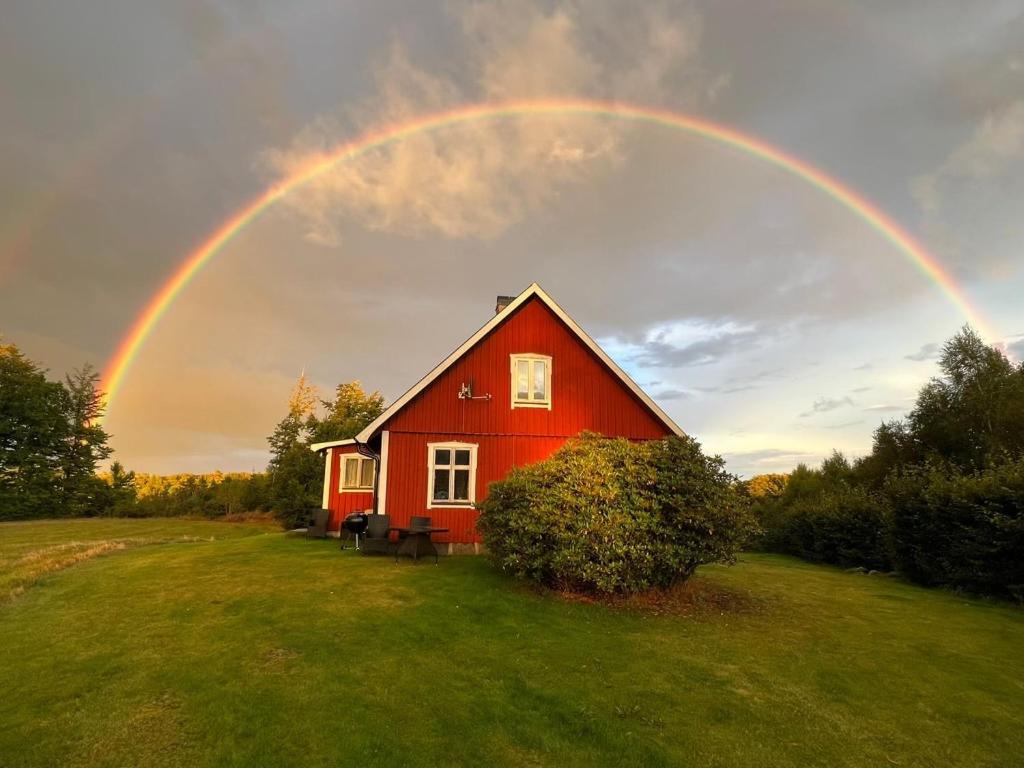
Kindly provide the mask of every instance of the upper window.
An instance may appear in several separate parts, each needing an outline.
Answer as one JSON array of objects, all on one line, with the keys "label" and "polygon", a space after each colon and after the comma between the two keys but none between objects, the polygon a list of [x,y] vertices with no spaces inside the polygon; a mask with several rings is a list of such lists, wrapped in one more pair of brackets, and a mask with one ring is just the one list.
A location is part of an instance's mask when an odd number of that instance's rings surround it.
[{"label": "upper window", "polygon": [[459,443],[433,443],[428,445],[429,484],[428,493],[428,507],[471,506],[475,500],[476,445]]},{"label": "upper window", "polygon": [[374,478],[374,459],[357,455],[343,455],[340,491],[372,491]]},{"label": "upper window", "polygon": [[550,356],[531,354],[512,354],[511,359],[511,408],[551,408],[551,375],[552,361]]}]

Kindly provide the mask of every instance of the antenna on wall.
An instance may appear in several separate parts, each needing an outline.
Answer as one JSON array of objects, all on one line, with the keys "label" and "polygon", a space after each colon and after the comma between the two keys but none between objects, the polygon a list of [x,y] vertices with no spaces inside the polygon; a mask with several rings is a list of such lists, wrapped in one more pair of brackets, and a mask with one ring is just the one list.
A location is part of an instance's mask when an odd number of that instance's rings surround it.
[{"label": "antenna on wall", "polygon": [[473,383],[471,380],[468,384],[464,382],[460,385],[458,396],[459,400],[491,400],[493,396],[489,393],[475,397],[472,392]]}]

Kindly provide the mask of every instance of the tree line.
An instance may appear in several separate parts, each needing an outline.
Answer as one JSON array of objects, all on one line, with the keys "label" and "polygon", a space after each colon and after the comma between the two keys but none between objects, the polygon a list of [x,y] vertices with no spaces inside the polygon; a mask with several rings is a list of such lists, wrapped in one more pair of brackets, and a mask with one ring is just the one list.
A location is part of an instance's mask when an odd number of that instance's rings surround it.
[{"label": "tree line", "polygon": [[797,555],[810,560],[878,571],[897,571],[919,584],[950,587],[1024,600],[1024,364],[1013,364],[1000,349],[988,345],[968,326],[944,344],[940,361],[941,374],[924,385],[907,417],[882,423],[875,432],[871,453],[853,461],[836,451],[816,469],[801,465],[788,475],[759,475],[744,484],[763,531],[760,543],[766,549]]},{"label": "tree line", "polygon": [[108,435],[100,423],[105,409],[97,372],[87,365],[68,374],[63,380],[51,380],[45,370],[29,359],[13,344],[0,344],[0,521],[42,518],[106,516],[134,517],[179,516],[231,516],[271,512],[287,527],[292,527],[322,503],[323,458],[310,450],[311,443],[353,437],[383,411],[385,401],[379,392],[366,393],[358,381],[339,384],[330,398],[324,399],[302,375],[289,399],[287,412],[268,439],[272,457],[265,472],[155,475],[131,472],[115,459],[105,471],[98,470],[113,455]]}]

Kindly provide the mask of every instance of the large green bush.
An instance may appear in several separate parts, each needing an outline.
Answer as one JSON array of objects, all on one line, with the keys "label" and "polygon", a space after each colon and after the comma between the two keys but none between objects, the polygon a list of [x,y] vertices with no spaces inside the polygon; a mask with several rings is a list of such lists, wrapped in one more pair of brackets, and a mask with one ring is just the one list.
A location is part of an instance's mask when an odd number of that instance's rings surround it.
[{"label": "large green bush", "polygon": [[767,549],[796,555],[812,561],[882,570],[891,569],[889,538],[891,518],[885,498],[861,488],[840,486],[826,489],[815,495],[795,499],[786,505],[780,500],[771,505],[762,504],[763,546]]},{"label": "large green bush", "polygon": [[974,473],[965,473],[939,464],[920,467],[890,478],[887,488],[893,507],[893,547],[898,567],[910,578],[923,584],[951,586],[971,591],[1012,597],[1024,601],[1024,459],[1017,459]]},{"label": "large green bush", "polygon": [[701,563],[731,562],[737,549],[753,529],[745,500],[719,457],[705,457],[696,441],[686,437],[639,443],[585,434],[570,441],[547,460],[514,470],[506,479],[491,485],[477,524],[493,561],[504,571],[553,587],[587,592],[624,593],[671,585],[688,578]]}]

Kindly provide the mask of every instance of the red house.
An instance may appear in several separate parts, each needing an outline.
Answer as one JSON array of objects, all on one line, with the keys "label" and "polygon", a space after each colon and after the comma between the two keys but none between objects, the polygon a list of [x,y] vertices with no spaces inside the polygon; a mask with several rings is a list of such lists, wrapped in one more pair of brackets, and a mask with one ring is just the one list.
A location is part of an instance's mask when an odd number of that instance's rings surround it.
[{"label": "red house", "polygon": [[349,512],[373,509],[379,514],[389,514],[394,525],[406,525],[412,515],[430,515],[434,525],[451,529],[436,539],[459,544],[478,544],[475,504],[485,498],[489,484],[504,477],[514,467],[545,459],[568,439],[585,430],[637,440],[655,439],[684,433],[536,283],[516,297],[499,297],[495,316],[353,439],[314,444],[312,449],[326,454],[322,507],[332,511],[328,530],[339,531],[341,521]]}]

